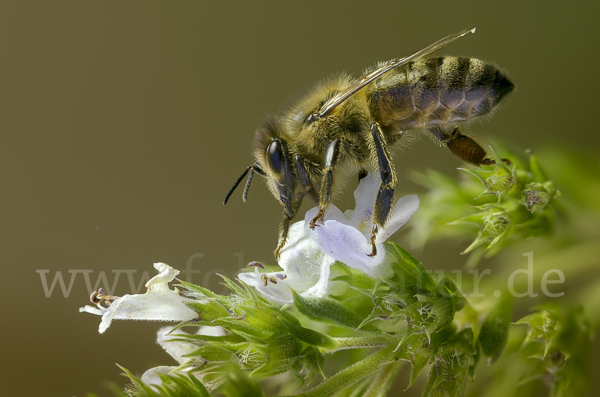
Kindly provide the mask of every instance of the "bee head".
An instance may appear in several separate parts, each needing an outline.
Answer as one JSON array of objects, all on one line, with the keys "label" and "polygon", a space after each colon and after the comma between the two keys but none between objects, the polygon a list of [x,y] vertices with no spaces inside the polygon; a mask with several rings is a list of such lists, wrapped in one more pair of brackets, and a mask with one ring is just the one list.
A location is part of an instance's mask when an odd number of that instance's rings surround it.
[{"label": "bee head", "polygon": [[280,122],[272,118],[267,120],[263,126],[256,131],[254,147],[254,154],[256,162],[266,174],[268,187],[272,193],[284,206],[287,213],[291,218],[294,214],[292,207],[292,196],[296,183],[294,164],[290,145],[284,138],[284,134]]}]

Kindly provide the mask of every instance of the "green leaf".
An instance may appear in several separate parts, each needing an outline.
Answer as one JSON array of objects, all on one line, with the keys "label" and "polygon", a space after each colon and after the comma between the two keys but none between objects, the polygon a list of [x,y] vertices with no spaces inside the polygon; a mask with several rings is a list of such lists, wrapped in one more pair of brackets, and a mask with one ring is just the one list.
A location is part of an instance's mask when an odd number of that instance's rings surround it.
[{"label": "green leaf", "polygon": [[305,343],[309,344],[313,346],[317,346],[322,347],[326,349],[331,349],[337,346],[336,342],[329,336],[311,329],[303,327],[287,322],[283,322],[283,324],[291,335]]},{"label": "green leaf", "polygon": [[[481,327],[478,339],[483,353],[487,358],[487,364],[492,365],[499,359],[508,341],[508,337],[511,311],[511,300],[508,298],[501,298],[494,308],[487,315]],[[510,294],[504,294],[506,297]]]},{"label": "green leaf", "polygon": [[394,272],[393,277],[385,280],[389,285],[394,287],[403,292],[410,293],[414,291],[433,291],[436,286],[435,282],[431,276],[419,261],[415,258],[407,251],[396,243],[392,242],[383,244],[386,246],[391,267]]},{"label": "green leaf", "polygon": [[[318,298],[304,298],[292,290],[294,304],[301,313],[314,320],[325,322],[330,322],[347,328],[356,329],[361,325],[362,321],[360,317],[354,312],[337,302],[330,299]],[[381,333],[381,330],[370,324],[365,324],[361,330],[369,332]]]}]

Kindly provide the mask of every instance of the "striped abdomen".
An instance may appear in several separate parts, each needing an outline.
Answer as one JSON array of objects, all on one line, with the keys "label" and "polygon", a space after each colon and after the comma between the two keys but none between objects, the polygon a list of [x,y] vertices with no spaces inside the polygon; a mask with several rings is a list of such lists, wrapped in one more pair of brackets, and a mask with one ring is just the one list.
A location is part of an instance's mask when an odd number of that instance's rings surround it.
[{"label": "striped abdomen", "polygon": [[500,71],[494,66],[474,58],[458,57],[440,57],[414,61],[387,73],[366,87],[366,95],[370,111],[375,120],[389,133],[465,121],[488,113],[501,101],[503,97],[514,89],[514,84]]}]

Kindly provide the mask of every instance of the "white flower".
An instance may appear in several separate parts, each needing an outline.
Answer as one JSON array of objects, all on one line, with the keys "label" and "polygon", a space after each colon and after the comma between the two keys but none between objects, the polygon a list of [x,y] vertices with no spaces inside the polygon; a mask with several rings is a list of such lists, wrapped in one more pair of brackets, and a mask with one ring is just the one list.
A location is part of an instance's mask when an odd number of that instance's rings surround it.
[{"label": "white flower", "polygon": [[[171,335],[173,328],[168,326],[160,329],[157,334],[157,343],[170,355],[176,360],[179,365],[185,364],[187,360],[186,355],[192,353],[198,346],[177,341],[170,341],[170,339],[183,335],[190,335],[187,333],[178,329],[177,334]],[[165,374],[184,373],[189,371],[191,367],[180,371],[176,371],[179,366],[158,366],[148,370],[142,375],[141,380],[148,385],[154,384],[158,385],[163,384],[158,374]],[[199,328],[197,335],[203,335],[222,336],[226,334],[225,330],[220,327],[214,327],[204,326]]]},{"label": "white flower", "polygon": [[103,316],[99,329],[99,333],[104,333],[114,319],[129,320],[140,320],[177,322],[190,321],[199,317],[197,313],[185,304],[193,300],[179,296],[179,291],[170,289],[168,285],[179,273],[179,271],[163,263],[155,263],[154,267],[160,273],[146,283],[147,292],[145,294],[127,295],[114,299],[110,298],[111,303],[108,308],[101,305],[101,301],[94,307],[89,305],[79,309],[80,312],[86,312]]},{"label": "white flower", "polygon": [[293,303],[291,288],[304,297],[322,297],[326,295],[329,281],[330,266],[336,261],[340,261],[373,277],[377,277],[385,257],[385,250],[382,244],[403,225],[407,222],[420,205],[417,195],[406,196],[397,200],[384,228],[379,229],[376,239],[377,256],[372,257],[368,256],[372,250],[369,240],[373,225],[373,210],[381,182],[378,172],[371,172],[368,176],[362,179],[354,193],[356,204],[355,210],[349,210],[343,213],[334,205],[329,205],[324,217],[324,222],[311,230],[309,226],[310,222],[317,214],[318,208],[313,208],[306,213],[304,221],[297,222],[290,227],[288,240],[281,253],[279,262],[282,272],[260,273],[256,266],[253,273],[241,273],[238,278],[259,290],[265,297],[279,303]]}]

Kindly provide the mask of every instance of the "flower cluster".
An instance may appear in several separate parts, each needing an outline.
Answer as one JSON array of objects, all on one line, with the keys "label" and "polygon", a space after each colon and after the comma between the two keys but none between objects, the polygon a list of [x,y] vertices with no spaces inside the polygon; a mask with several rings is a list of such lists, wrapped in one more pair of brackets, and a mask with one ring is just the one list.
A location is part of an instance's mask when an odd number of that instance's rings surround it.
[{"label": "flower cluster", "polygon": [[397,202],[384,228],[380,229],[377,235],[376,246],[380,254],[373,257],[367,256],[371,251],[369,239],[373,224],[373,210],[381,180],[377,173],[371,173],[361,180],[355,192],[356,208],[343,213],[334,205],[329,206],[324,217],[325,222],[312,230],[309,222],[317,215],[318,207],[307,211],[304,221],[295,223],[290,227],[288,241],[281,253],[279,263],[282,270],[277,272],[260,273],[261,264],[255,262],[250,264],[254,267],[254,272],[239,274],[240,280],[256,288],[267,298],[279,303],[293,303],[292,290],[304,297],[323,297],[327,295],[330,277],[330,268],[333,263],[338,261],[363,272],[372,277],[378,277],[383,270],[382,266],[385,260],[384,242],[410,219],[419,206],[419,199],[414,195],[402,197]]},{"label": "flower cluster", "polygon": [[[530,153],[528,164],[522,162],[518,156],[509,155],[511,161],[496,159],[496,165],[479,168],[459,169],[474,178],[465,179],[460,186],[452,179],[439,173],[432,171],[427,174],[418,174],[415,178],[417,182],[431,190],[423,199],[427,210],[419,212],[414,223],[413,243],[421,246],[426,240],[440,236],[472,236],[471,227],[477,227],[479,231],[476,237],[463,253],[474,253],[474,263],[483,255],[491,256],[515,241],[534,237],[551,235],[554,227],[555,199],[561,194],[543,172],[536,156]],[[449,230],[448,225],[454,226],[455,230]]]},{"label": "flower cluster", "polygon": [[[159,274],[146,284],[147,292],[139,295],[109,296],[101,290],[90,297],[94,305],[79,310],[102,316],[99,332],[104,333],[114,319],[128,319],[179,322],[175,327],[163,327],[158,333],[158,342],[176,362],[149,369],[139,379],[122,367],[132,382],[126,393],[135,397],[184,395],[208,397],[212,392],[231,397],[246,395],[261,397],[267,378],[276,384],[278,395],[313,397],[332,396],[351,391],[353,396],[385,396],[405,361],[411,363],[410,388],[422,373],[427,373],[423,396],[462,396],[480,361],[500,367],[505,376],[522,382],[495,382],[492,391],[511,395],[522,384],[542,377],[556,396],[585,394],[586,384],[581,380],[589,350],[590,328],[581,309],[547,305],[516,323],[530,326],[521,336],[510,328],[513,302],[508,296],[469,303],[453,281],[445,277],[434,278],[417,259],[399,245],[385,241],[415,213],[420,202],[415,195],[399,198],[385,228],[380,228],[376,241],[378,256],[370,257],[369,235],[373,227],[373,208],[381,181],[375,173],[361,180],[355,193],[356,208],[343,213],[332,204],[314,231],[308,225],[318,209],[309,210],[304,219],[291,226],[287,245],[280,255],[279,270],[253,261],[251,271],[241,272],[237,281],[222,277],[230,293],[222,296],[200,286],[180,281],[179,288],[169,286],[179,272],[166,264],[154,264]],[[485,249],[492,253],[516,240],[550,233],[558,192],[544,176],[534,155],[526,166],[517,160],[489,168],[465,171],[476,179],[462,185],[433,173],[422,180],[431,187],[416,222],[413,235],[430,237],[453,220],[455,225],[478,225],[479,233],[468,251]],[[499,360],[507,351],[519,359]],[[587,299],[587,306],[594,308],[597,300]],[[470,206],[475,195],[477,207]]]}]

